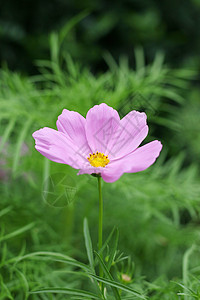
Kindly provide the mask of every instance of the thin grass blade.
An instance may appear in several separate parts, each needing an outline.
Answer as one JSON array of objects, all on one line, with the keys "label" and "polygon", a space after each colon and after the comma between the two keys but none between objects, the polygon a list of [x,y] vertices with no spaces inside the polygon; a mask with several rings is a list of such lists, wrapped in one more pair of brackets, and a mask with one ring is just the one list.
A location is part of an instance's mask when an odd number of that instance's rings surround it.
[{"label": "thin grass blade", "polygon": [[[104,263],[100,255],[96,252],[95,253],[97,256],[100,264],[106,276],[112,281],[114,281],[113,277],[112,276]],[[118,289],[113,286],[111,287],[112,289],[116,299],[118,300],[122,299],[121,298],[119,294]]]},{"label": "thin grass blade", "polygon": [[93,274],[90,274],[90,276],[98,280],[99,281],[104,283],[112,287],[114,287],[124,291],[138,297],[138,298],[146,300],[147,298],[143,295],[141,294],[137,291],[127,286],[117,282],[104,278],[98,276]]},{"label": "thin grass blade", "polygon": [[82,290],[66,288],[46,288],[37,291],[33,291],[29,293],[32,294],[48,293],[65,294],[76,296],[86,296],[90,298],[88,299],[102,299],[99,296],[93,293],[84,291]]},{"label": "thin grass blade", "polygon": [[85,244],[87,252],[88,259],[91,267],[94,271],[94,263],[93,250],[92,243],[89,230],[88,223],[87,219],[85,217],[84,222],[84,232]]},{"label": "thin grass blade", "polygon": [[27,231],[33,228],[35,224],[34,222],[31,223],[13,232],[8,234],[1,237],[0,238],[0,242],[7,240],[16,236],[25,232],[26,231]]},{"label": "thin grass blade", "polygon": [[111,251],[109,257],[109,258],[108,262],[107,267],[109,271],[111,267],[114,260],[114,259],[116,252],[118,244],[119,234],[119,232],[117,228],[115,231],[114,241],[112,246],[111,247]]}]

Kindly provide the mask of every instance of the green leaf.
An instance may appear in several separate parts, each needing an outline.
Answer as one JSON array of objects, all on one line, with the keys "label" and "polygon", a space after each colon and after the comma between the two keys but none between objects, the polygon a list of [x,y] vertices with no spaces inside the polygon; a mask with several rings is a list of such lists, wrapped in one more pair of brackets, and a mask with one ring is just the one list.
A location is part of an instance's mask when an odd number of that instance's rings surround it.
[{"label": "green leaf", "polygon": [[0,211],[0,217],[1,217],[6,214],[10,212],[12,210],[12,206],[9,206],[5,208]]},{"label": "green leaf", "polygon": [[91,298],[92,299],[102,299],[99,296],[93,293],[84,291],[82,290],[66,288],[46,288],[44,289],[30,292],[30,294],[34,294],[47,293],[55,293],[66,294],[76,296],[86,296]]},{"label": "green leaf", "polygon": [[127,286],[120,283],[116,282],[112,280],[106,279],[98,276],[91,273],[90,276],[98,280],[99,281],[104,283],[112,287],[115,287],[133,295],[136,296],[141,299],[148,299],[143,295],[142,295],[137,291]]},{"label": "green leaf", "polygon": [[52,32],[50,35],[50,44],[51,56],[51,60],[58,65],[59,50],[58,43],[58,34],[56,32]]},{"label": "green leaf", "polygon": [[[25,255],[19,258],[16,259],[19,261],[20,261],[24,259],[31,258],[37,258],[37,256],[43,256],[52,259],[54,261],[58,261],[64,263],[70,264],[81,268],[86,270],[90,270],[90,268],[84,264],[79,262],[72,258],[68,256],[59,253],[40,251],[42,252],[36,252]],[[39,257],[40,259],[42,258],[40,257]]]},{"label": "green leaf", "polygon": [[1,299],[7,299],[14,300],[14,299],[11,294],[8,288],[5,283],[4,284],[1,274],[0,277],[0,285],[1,295],[3,298]]},{"label": "green leaf", "polygon": [[29,230],[33,228],[35,224],[34,222],[31,223],[13,232],[8,234],[1,237],[0,238],[0,242],[1,242],[14,237],[25,232],[25,231]]},{"label": "green leaf", "polygon": [[85,244],[87,252],[88,259],[91,267],[94,271],[94,263],[93,252],[92,243],[89,231],[88,222],[86,218],[84,220],[84,232]]},{"label": "green leaf", "polygon": [[150,71],[151,77],[157,78],[155,77],[159,75],[159,74],[162,69],[164,60],[164,56],[163,52],[159,51],[158,51],[155,56],[153,63],[150,69]]},{"label": "green leaf", "polygon": [[[114,281],[114,280],[112,276],[104,263],[100,255],[95,251],[95,253],[97,256],[103,270],[105,274],[110,280]],[[118,291],[115,287],[112,286],[112,289],[114,294],[116,298],[116,299],[120,300],[121,298]]]},{"label": "green leaf", "polygon": [[63,27],[60,31],[58,36],[59,38],[59,45],[61,45],[69,32],[73,27],[83,19],[88,16],[89,12],[88,10],[85,10],[81,12],[69,20]]},{"label": "green leaf", "polygon": [[15,262],[16,263],[17,263],[25,259],[32,259],[41,260],[44,255],[44,259],[50,259],[50,260],[64,263],[78,267],[86,271],[87,272],[91,272],[91,268],[90,268],[86,265],[77,261],[74,259],[70,257],[59,253],[43,251],[39,251],[41,252],[36,252],[30,253],[26,255],[22,256],[18,256],[10,259],[0,264],[0,268],[1,267],[4,265]]},{"label": "green leaf", "polygon": [[[110,241],[116,229],[115,227],[114,227],[108,237],[104,243],[102,247],[98,252],[100,254],[102,254],[106,247]],[[95,266],[97,263],[97,256],[95,259]]]},{"label": "green leaf", "polygon": [[104,243],[102,247],[98,253],[101,254],[104,250],[108,244],[112,237],[116,229],[115,227],[114,227],[108,237]]},{"label": "green leaf", "polygon": [[24,300],[27,300],[28,298],[29,287],[28,282],[26,278],[22,272],[15,268],[15,272],[19,275],[20,279],[22,282],[24,289]]},{"label": "green leaf", "polygon": [[138,77],[143,77],[145,72],[145,62],[144,51],[142,47],[138,46],[139,47],[135,48],[135,55],[136,69]]},{"label": "green leaf", "polygon": [[108,263],[107,265],[109,271],[111,267],[114,260],[114,259],[116,252],[118,244],[119,235],[119,231],[117,228],[115,231],[115,236],[113,245],[111,247],[111,251],[109,257]]}]

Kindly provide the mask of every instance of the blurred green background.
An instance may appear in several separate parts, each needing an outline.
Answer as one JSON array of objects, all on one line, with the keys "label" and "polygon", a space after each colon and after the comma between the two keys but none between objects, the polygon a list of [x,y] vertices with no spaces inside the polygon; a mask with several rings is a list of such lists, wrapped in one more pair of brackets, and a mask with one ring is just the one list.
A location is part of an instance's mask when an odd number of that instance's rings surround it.
[{"label": "blurred green background", "polygon": [[[74,268],[48,260],[35,261],[28,258],[15,263],[20,256],[37,251],[48,251],[66,254],[86,263],[87,259],[83,236],[83,219],[87,216],[95,249],[97,241],[98,199],[96,178],[88,176],[76,176],[77,172],[68,166],[54,163],[47,160],[34,149],[33,132],[44,126],[56,128],[56,121],[63,108],[77,111],[85,116],[87,112],[93,105],[104,102],[118,110],[121,117],[133,109],[146,112],[150,131],[145,143],[158,138],[164,147],[155,165],[140,173],[123,175],[117,182],[103,185],[104,207],[104,239],[108,236],[114,225],[120,230],[119,253],[129,257],[129,261],[123,260],[113,271],[120,281],[123,273],[131,275],[132,281],[129,285],[145,293],[149,299],[185,299],[200,299],[199,281],[200,277],[200,187],[199,183],[200,147],[200,88],[199,84],[200,50],[200,0],[179,1],[132,0],[111,2],[97,0],[89,1],[16,1],[8,0],[0,2],[0,191],[1,198],[0,205],[0,300],[9,299],[64,299],[62,295],[29,295],[27,291],[40,287],[63,287],[90,288],[90,284],[78,274]],[[64,196],[54,203],[58,195]],[[56,184],[63,178],[63,185]]]},{"label": "blurred green background", "polygon": [[167,62],[174,66],[191,65],[199,65],[199,58],[200,44],[199,40],[200,30],[200,4],[199,0],[188,0],[179,1],[165,0],[161,1],[157,0],[132,0],[118,1],[114,3],[110,1],[95,0],[91,1],[70,1],[58,0],[46,1],[48,0],[36,1],[31,0],[18,2],[11,0],[3,0],[0,4],[0,37],[1,41],[0,60],[7,62],[9,68],[35,73],[36,71],[34,64],[35,59],[44,59],[48,57],[49,50],[48,41],[49,34],[53,31],[61,31],[68,26],[70,20],[81,13],[82,17],[76,26],[71,25],[72,29],[67,35],[65,40],[64,50],[70,53],[73,58],[95,71],[103,70],[107,69],[103,56],[108,52],[117,60],[122,54],[128,56],[132,64],[134,64],[133,55],[133,50],[136,46],[141,45],[145,49],[147,61],[151,61],[158,50],[164,50]]}]

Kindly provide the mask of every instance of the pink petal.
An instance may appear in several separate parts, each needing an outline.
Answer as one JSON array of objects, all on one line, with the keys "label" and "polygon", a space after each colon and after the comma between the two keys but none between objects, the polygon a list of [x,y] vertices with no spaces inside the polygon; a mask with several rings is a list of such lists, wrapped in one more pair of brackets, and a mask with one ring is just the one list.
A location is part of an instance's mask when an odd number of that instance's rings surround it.
[{"label": "pink petal", "polygon": [[71,138],[62,132],[57,131],[51,128],[45,127],[33,133],[33,137],[35,140],[36,144],[35,148],[44,156],[53,161],[60,163],[67,164],[71,166],[76,169],[83,168],[85,164],[89,164],[85,156],[85,155],[79,147],[74,142]]},{"label": "pink petal", "polygon": [[140,147],[130,154],[120,159],[112,161],[102,173],[102,178],[107,182],[113,182],[119,179],[123,173],[133,173],[145,170],[146,169],[154,163],[156,159],[159,155],[162,148],[162,144],[158,141],[156,140],[154,141],[149,143],[141,147]]},{"label": "pink petal", "polygon": [[117,111],[110,107],[104,103],[103,103],[99,105],[96,105],[88,111],[86,118],[86,134],[88,142],[89,145],[92,151],[93,152],[94,152],[98,151],[104,153],[106,156],[107,152],[107,147],[109,142],[113,137],[114,133],[117,129],[118,128],[120,119],[118,114]]},{"label": "pink petal", "polygon": [[133,153],[132,153],[126,157],[123,158],[127,164],[130,164],[129,169],[129,173],[142,171],[146,169],[154,163],[156,159],[159,155],[162,148],[162,145],[160,141],[156,140],[136,149]]},{"label": "pink petal", "polygon": [[145,113],[141,113],[136,111],[132,111],[126,115],[120,122],[119,126],[115,134],[112,139],[109,143],[108,145],[109,151],[108,156],[109,154],[109,158],[116,159],[117,159],[126,155],[134,151],[141,143],[144,140],[148,133],[148,127],[146,123],[147,118]]},{"label": "pink petal", "polygon": [[85,132],[85,128],[86,120],[83,116],[76,112],[67,110],[68,109],[64,109],[61,114],[58,118],[56,125],[57,125],[58,131],[65,133],[80,149],[84,149],[87,158],[91,151],[90,147],[88,145]]},{"label": "pink petal", "polygon": [[103,170],[101,174],[102,177],[105,182],[109,182],[109,183],[117,181],[123,174],[124,173],[123,168],[123,163],[121,158],[119,161],[116,161],[109,165],[107,165],[107,169]]}]

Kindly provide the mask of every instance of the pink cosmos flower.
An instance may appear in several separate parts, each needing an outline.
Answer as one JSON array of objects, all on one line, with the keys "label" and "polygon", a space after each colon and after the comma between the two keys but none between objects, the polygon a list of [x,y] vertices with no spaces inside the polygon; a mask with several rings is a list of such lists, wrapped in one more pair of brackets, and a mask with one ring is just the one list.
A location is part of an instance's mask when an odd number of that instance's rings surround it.
[{"label": "pink cosmos flower", "polygon": [[53,161],[69,165],[74,168],[79,170],[78,174],[99,174],[107,182],[113,182],[119,179],[123,173],[133,173],[145,170],[154,163],[162,148],[162,144],[157,140],[151,142],[138,148],[138,147],[148,134],[148,127],[146,121],[147,118],[145,113],[134,111],[130,112],[120,120],[118,112],[104,103],[96,105],[88,111],[86,118],[76,112],[65,109],[59,117],[56,124],[58,131],[47,127],[45,127],[33,133],[33,137],[36,143],[35,148],[44,156]]}]

